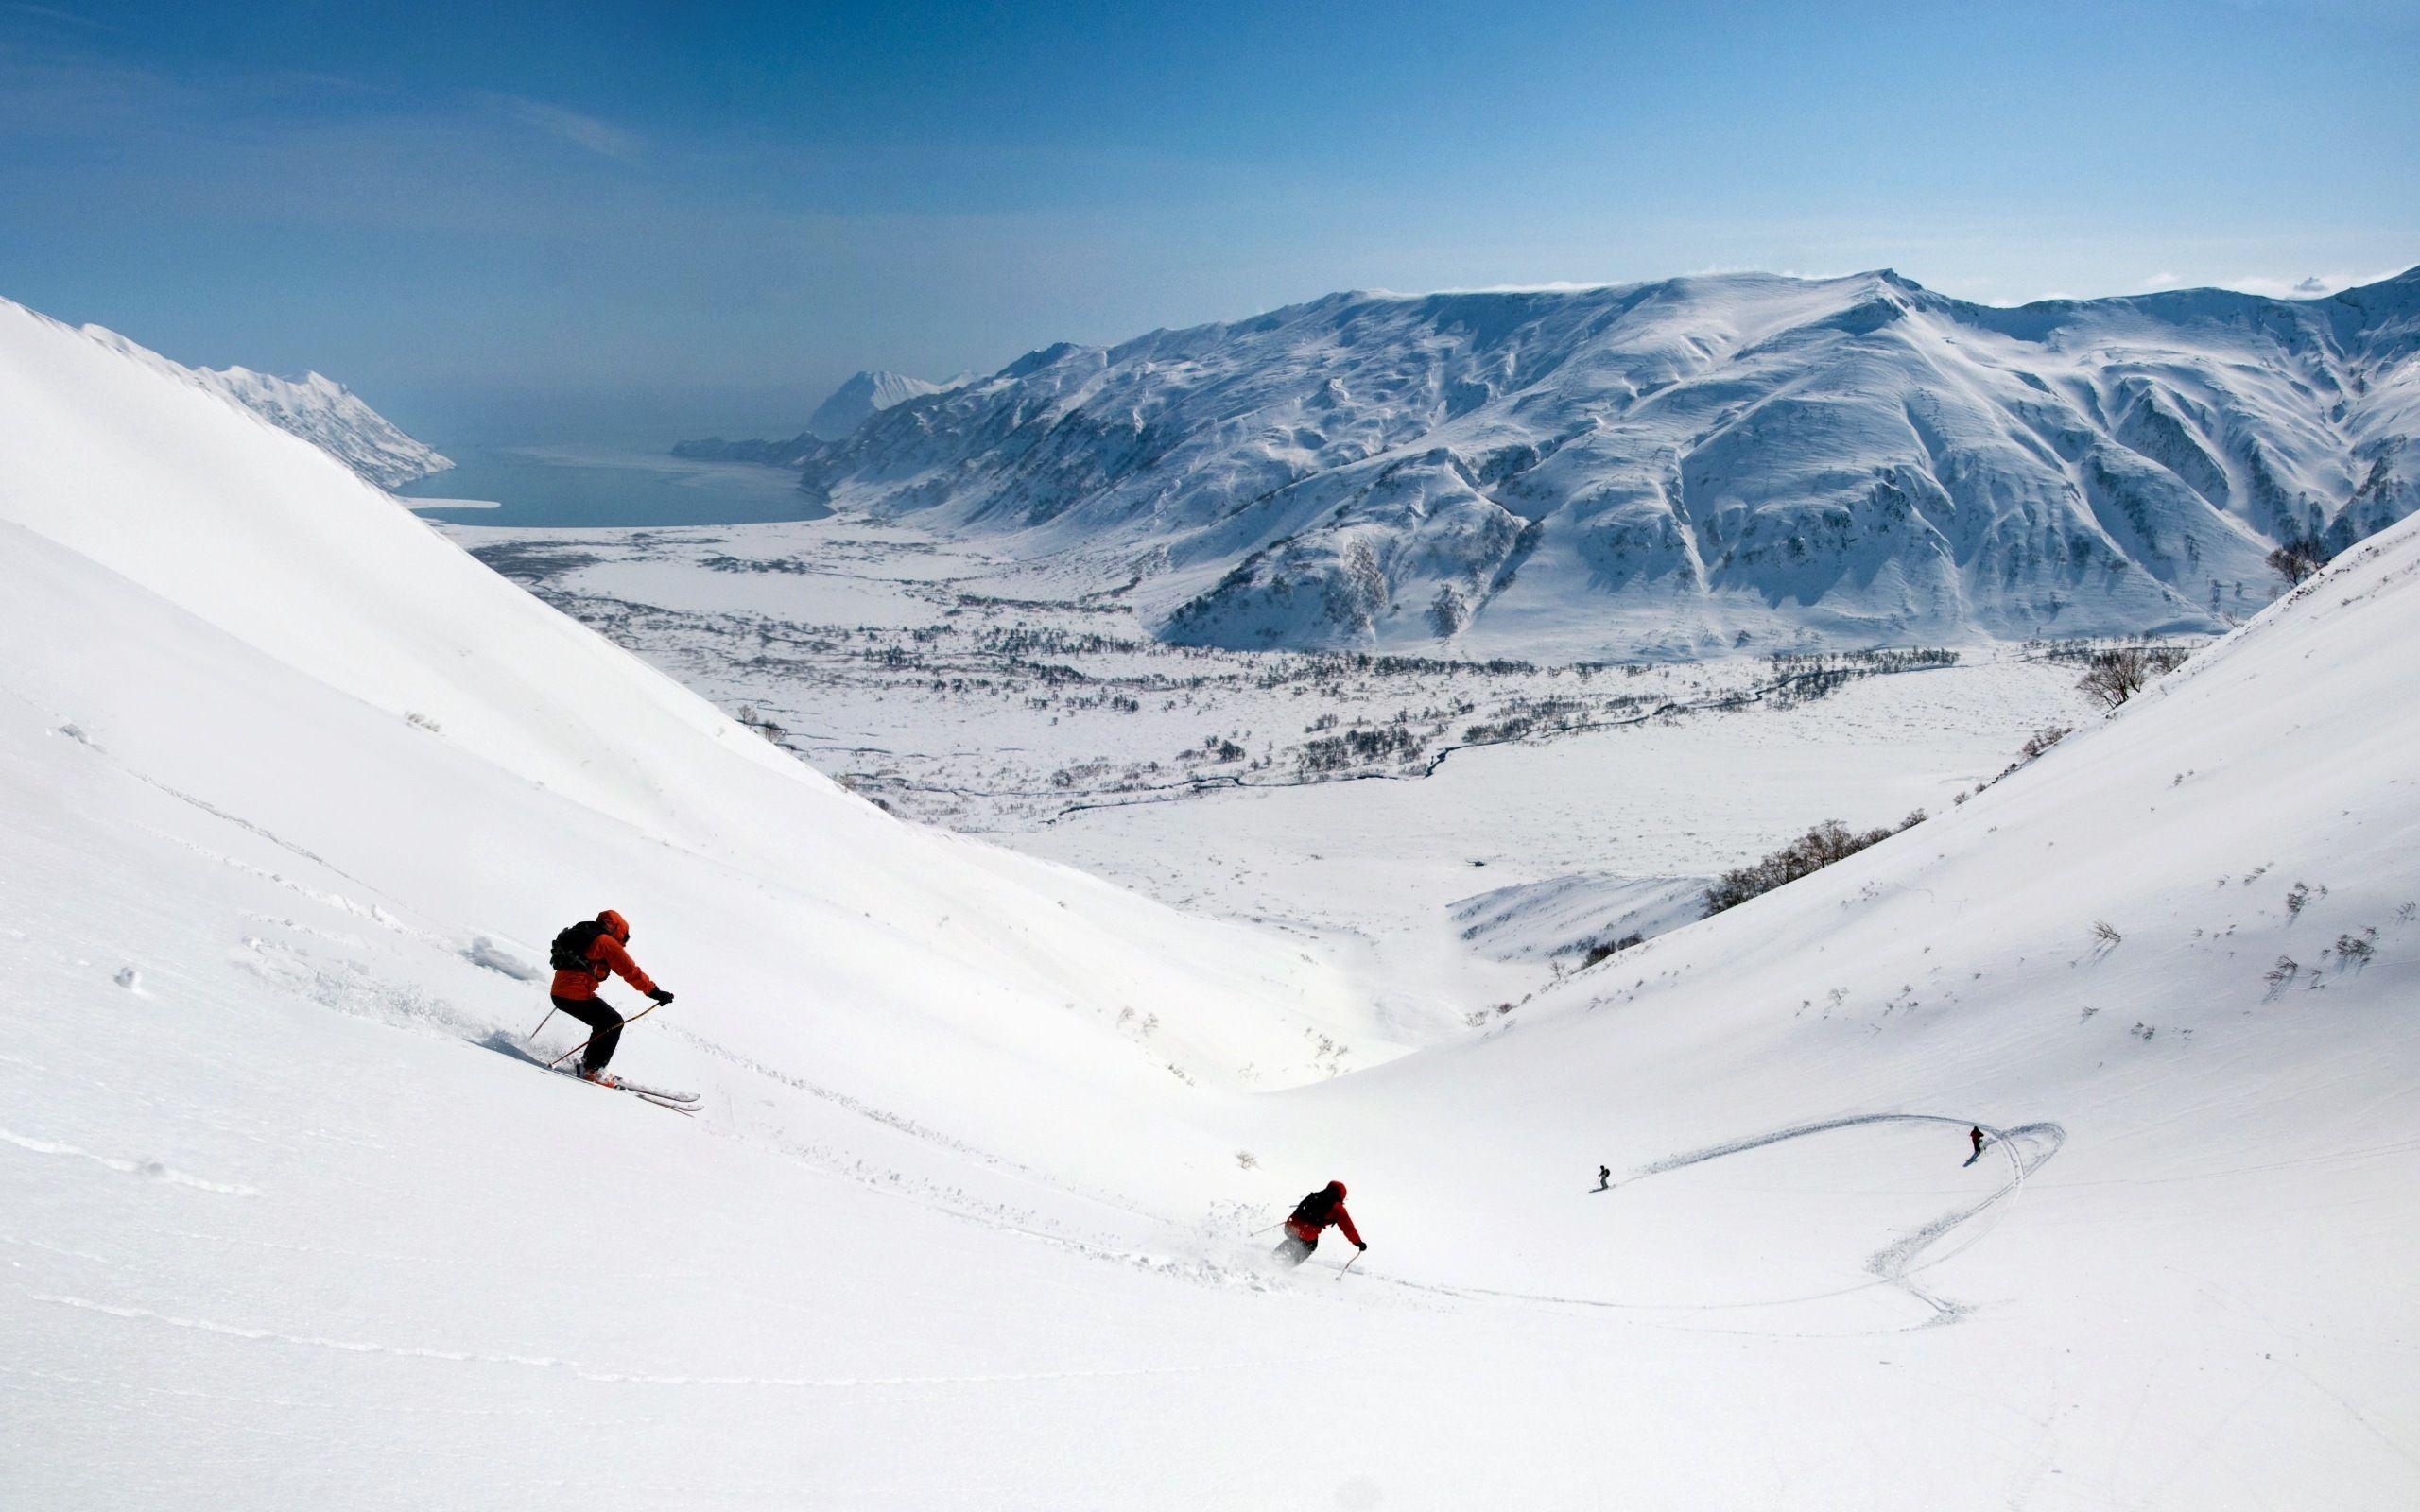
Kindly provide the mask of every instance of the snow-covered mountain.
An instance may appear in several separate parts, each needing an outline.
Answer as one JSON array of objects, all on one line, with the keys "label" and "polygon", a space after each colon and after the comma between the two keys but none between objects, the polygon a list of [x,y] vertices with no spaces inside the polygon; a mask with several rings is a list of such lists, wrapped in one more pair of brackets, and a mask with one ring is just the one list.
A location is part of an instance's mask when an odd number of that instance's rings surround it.
[{"label": "snow-covered mountain", "polygon": [[887,370],[863,370],[850,377],[823,401],[811,415],[803,433],[791,438],[727,440],[719,437],[677,443],[670,449],[675,455],[701,460],[740,461],[785,467],[802,467],[829,442],[845,439],[873,415],[913,399],[944,391],[971,380],[974,374],[963,374],[939,385]]},{"label": "snow-covered mountain", "polygon": [[142,347],[101,326],[83,326],[82,335],[139,365],[206,390],[325,452],[367,481],[382,489],[391,489],[453,468],[453,461],[401,430],[342,385],[314,371],[298,380],[261,373],[239,366],[217,369],[185,367]]},{"label": "snow-covered mountain", "polygon": [[[335,463],[127,349],[0,307],[0,1482],[11,1505],[327,1507],[720,1505],[1546,1508],[2405,1506],[2420,1499],[2407,1237],[2420,1221],[2414,743],[2409,650],[2420,629],[2420,524],[2389,528],[2124,710],[1959,808],[1792,885],[1615,955],[1468,1040],[1321,1080],[1319,1040],[1372,1031],[1350,980],[1282,935],[1196,921],[1068,870],[890,819],[473,561]],[[552,929],[609,902],[634,920],[633,952],[680,998],[624,1037],[621,1068],[706,1095],[694,1120],[543,1073],[527,1057]],[[1327,1178],[1345,1178],[1369,1254],[1271,1271],[1259,1230]]]},{"label": "snow-covered mountain", "polygon": [[390,489],[446,471],[453,461],[401,430],[342,385],[315,371],[292,380],[233,366],[222,369],[195,369],[197,377],[281,428],[322,449],[374,485]]},{"label": "snow-covered mountain", "polygon": [[2282,538],[2314,534],[2340,549],[2420,507],[2420,268],[2394,280],[2316,301],[2283,301],[2207,289],[2005,309],[1949,300],[1887,271],[1826,280],[1727,274],[1582,291],[1334,296],[1237,322],[1155,333],[1112,348],[1062,345],[1032,353],[990,378],[882,411],[838,443],[791,445],[807,488],[837,507],[1006,535],[1014,550],[1095,558],[1118,577],[1140,572],[1133,601],[1165,639],[1230,646],[1453,648],[1466,654],[1613,656],[2225,628],[2279,591],[2262,558]]},{"label": "snow-covered mountain", "polygon": [[868,370],[856,373],[825,399],[810,416],[805,430],[816,437],[833,440],[844,439],[876,413],[907,401],[945,390],[950,385],[933,383],[887,370]]}]

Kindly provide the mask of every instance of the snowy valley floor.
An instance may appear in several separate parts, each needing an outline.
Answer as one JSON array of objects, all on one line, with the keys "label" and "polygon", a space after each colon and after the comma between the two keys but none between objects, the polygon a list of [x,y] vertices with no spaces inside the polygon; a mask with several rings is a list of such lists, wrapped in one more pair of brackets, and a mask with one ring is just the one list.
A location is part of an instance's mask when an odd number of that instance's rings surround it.
[{"label": "snowy valley floor", "polygon": [[1859,656],[1573,667],[1228,652],[1151,643],[1117,588],[1073,565],[1021,562],[908,527],[833,522],[630,531],[446,529],[473,553],[897,812],[1075,865],[1185,909],[1288,931],[1346,958],[1385,1002],[1387,1044],[1356,1046],[1363,1054],[1447,1038],[1499,1004],[1523,1002],[1595,945],[1695,919],[1706,881],[1830,817],[1865,829],[1952,802],[2004,770],[2034,731],[2093,718],[2066,647],[1963,647],[1950,664]]}]

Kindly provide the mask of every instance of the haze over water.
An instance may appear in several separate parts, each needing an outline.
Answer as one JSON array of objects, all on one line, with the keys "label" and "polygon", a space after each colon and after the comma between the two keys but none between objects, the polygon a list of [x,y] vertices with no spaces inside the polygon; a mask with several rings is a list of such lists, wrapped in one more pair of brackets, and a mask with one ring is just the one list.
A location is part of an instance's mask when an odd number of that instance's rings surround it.
[{"label": "haze over water", "polygon": [[451,452],[456,468],[393,490],[407,502],[425,500],[480,501],[500,507],[421,509],[427,518],[449,523],[512,527],[611,527],[738,524],[821,518],[827,511],[799,490],[794,473],[781,469],[746,464],[692,461],[635,449],[585,445],[475,447]]}]

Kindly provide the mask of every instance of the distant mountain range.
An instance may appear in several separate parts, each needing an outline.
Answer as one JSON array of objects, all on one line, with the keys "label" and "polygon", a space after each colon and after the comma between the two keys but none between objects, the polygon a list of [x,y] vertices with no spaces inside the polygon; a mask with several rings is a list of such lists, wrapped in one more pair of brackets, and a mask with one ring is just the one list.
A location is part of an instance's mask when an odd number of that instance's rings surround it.
[{"label": "distant mountain range", "polygon": [[1887,270],[1823,281],[1736,273],[1576,291],[1334,296],[1239,321],[1149,335],[1112,348],[1054,345],[985,378],[880,407],[841,439],[716,444],[720,454],[797,466],[804,489],[840,509],[993,535],[1006,550],[1091,558],[1122,581],[1153,633],[1183,644],[1614,657],[2218,628],[2262,607],[2279,588],[2262,559],[2280,540],[2313,536],[2339,549],[2419,508],[2420,270],[2324,299],[2279,300],[2209,289],[1999,308],[1942,297]]}]

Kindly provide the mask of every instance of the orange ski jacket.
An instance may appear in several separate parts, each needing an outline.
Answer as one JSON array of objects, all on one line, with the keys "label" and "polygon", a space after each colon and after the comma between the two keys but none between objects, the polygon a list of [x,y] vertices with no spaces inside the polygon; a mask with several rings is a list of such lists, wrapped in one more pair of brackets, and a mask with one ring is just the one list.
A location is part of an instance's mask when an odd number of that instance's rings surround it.
[{"label": "orange ski jacket", "polygon": [[599,986],[616,973],[640,993],[652,994],[658,989],[656,984],[631,957],[622,942],[627,936],[627,924],[616,930],[617,917],[599,920],[607,923],[607,929],[597,935],[586,953],[587,965],[584,969],[557,971],[550,988],[551,995],[577,1001],[596,998]]}]

